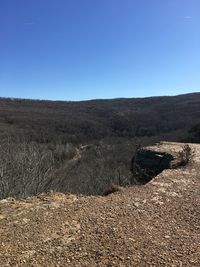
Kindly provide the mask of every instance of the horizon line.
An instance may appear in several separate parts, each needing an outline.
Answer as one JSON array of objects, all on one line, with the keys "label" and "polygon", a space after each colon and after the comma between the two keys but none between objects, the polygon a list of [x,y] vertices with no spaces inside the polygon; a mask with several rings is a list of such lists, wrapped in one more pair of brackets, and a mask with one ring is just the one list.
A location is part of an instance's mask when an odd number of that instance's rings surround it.
[{"label": "horizon line", "polygon": [[17,97],[9,96],[1,97],[0,95],[0,99],[14,100],[12,101],[19,100],[37,101],[41,101],[58,102],[79,102],[96,101],[112,100],[127,99],[143,99],[148,98],[165,97],[173,97],[185,95],[200,94],[200,92],[188,92],[190,93],[177,94],[171,95],[173,94],[167,95],[160,95],[144,96],[126,97],[122,97],[104,98],[98,98],[84,99],[76,100],[58,99],[52,99],[34,98],[29,98]]}]

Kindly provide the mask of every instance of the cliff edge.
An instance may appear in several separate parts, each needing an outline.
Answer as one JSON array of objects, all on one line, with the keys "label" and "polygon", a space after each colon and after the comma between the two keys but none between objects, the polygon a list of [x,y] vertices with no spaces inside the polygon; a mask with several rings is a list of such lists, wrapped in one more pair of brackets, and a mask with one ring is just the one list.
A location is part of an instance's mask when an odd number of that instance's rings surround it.
[{"label": "cliff edge", "polygon": [[[88,266],[164,266],[200,266],[200,145],[194,144],[188,144],[191,150],[190,160],[185,166],[178,165],[173,168],[162,169],[157,176],[153,176],[146,185],[140,185],[124,188],[119,192],[106,196],[88,196],[66,195],[58,193],[43,194],[36,197],[28,198],[24,200],[6,199],[0,201],[0,266],[40,266],[44,267],[67,266]],[[171,160],[176,162],[183,149],[184,144],[163,142],[151,147],[143,148],[153,154],[165,153],[172,156]]]}]

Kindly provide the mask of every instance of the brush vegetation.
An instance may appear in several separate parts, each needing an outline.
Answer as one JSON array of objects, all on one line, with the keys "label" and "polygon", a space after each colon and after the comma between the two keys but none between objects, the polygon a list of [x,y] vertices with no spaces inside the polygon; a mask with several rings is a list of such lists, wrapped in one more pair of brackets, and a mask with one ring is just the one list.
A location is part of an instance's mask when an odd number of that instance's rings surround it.
[{"label": "brush vegetation", "polygon": [[103,194],[113,185],[128,185],[130,180],[130,162],[138,146],[149,145],[162,140],[171,141],[183,141],[200,142],[199,128],[200,122],[200,93],[169,97],[162,97],[104,100],[97,100],[77,102],[51,101],[29,100],[4,98],[0,98],[0,199],[10,196],[25,197],[52,190],[67,193],[90,194]]}]

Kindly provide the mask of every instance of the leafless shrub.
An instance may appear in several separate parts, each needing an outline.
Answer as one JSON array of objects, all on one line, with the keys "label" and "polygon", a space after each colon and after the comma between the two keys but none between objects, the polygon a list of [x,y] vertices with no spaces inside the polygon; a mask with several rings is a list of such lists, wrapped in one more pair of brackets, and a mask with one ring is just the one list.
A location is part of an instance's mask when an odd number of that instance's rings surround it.
[{"label": "leafless shrub", "polygon": [[189,161],[191,157],[191,149],[189,145],[187,143],[185,146],[184,144],[182,151],[180,151],[178,157],[179,165],[182,166],[186,166],[184,165],[188,164]]},{"label": "leafless shrub", "polygon": [[8,139],[0,144],[0,198],[4,198],[9,196],[26,197],[31,195],[35,195],[41,192],[45,191],[45,188],[49,181],[53,173],[54,159],[52,152],[45,150],[36,143],[26,144],[28,143],[16,144],[11,143]]},{"label": "leafless shrub", "polygon": [[75,154],[75,148],[72,144],[68,143],[64,144],[56,144],[53,149],[53,152],[55,160],[59,163],[63,162],[64,160],[73,158],[73,157]]}]

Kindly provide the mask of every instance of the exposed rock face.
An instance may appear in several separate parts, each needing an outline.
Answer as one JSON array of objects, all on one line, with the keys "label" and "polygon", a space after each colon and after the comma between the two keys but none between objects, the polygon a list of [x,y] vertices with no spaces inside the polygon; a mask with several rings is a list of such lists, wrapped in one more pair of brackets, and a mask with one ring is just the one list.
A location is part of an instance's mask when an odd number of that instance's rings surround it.
[{"label": "exposed rock face", "polygon": [[156,145],[143,148],[137,151],[136,156],[132,160],[131,167],[132,175],[132,179],[131,184],[144,184],[150,181],[154,177],[166,169],[171,169],[186,165],[189,161],[191,154],[191,149],[189,145],[179,144],[177,148],[177,142],[174,149],[169,146],[165,147],[167,143],[163,142]]},{"label": "exposed rock face", "polygon": [[[192,151],[192,161],[183,168],[169,169],[165,170],[144,186],[136,186],[125,188],[119,192],[105,197],[99,196],[86,196],[66,195],[57,193],[45,194],[23,200],[8,199],[0,201],[0,267],[7,267],[67,267],[85,267],[89,266],[108,267],[141,266],[154,267],[159,266],[190,267],[200,267],[200,230],[199,226],[200,218],[200,145],[190,144]],[[182,151],[182,144],[174,143],[164,143],[148,149],[173,155]]]}]

